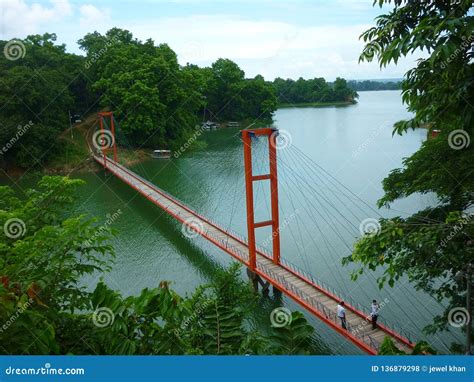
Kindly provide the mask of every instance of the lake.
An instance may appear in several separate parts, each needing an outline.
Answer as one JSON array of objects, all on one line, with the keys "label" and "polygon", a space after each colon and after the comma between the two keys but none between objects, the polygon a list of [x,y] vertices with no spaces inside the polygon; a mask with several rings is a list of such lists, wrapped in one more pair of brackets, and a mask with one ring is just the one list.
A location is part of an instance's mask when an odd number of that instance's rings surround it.
[{"label": "lake", "polygon": [[[402,280],[393,288],[378,289],[374,273],[365,273],[355,282],[350,279],[350,267],[342,267],[341,258],[349,254],[353,244],[360,235],[361,224],[371,222],[380,216],[406,216],[438,201],[433,195],[415,196],[395,203],[388,209],[377,210],[376,202],[383,194],[381,182],[390,170],[401,166],[402,159],[417,150],[426,137],[426,130],[410,131],[403,136],[392,136],[393,123],[409,116],[398,91],[361,92],[358,104],[346,107],[308,108],[284,108],[275,113],[274,124],[287,139],[278,151],[281,241],[282,257],[297,265],[340,293],[358,302],[368,310],[372,299],[386,302],[380,315],[410,332],[419,333],[442,308],[429,296],[414,289],[406,280]],[[126,295],[137,294],[144,287],[156,287],[162,279],[170,281],[173,288],[182,295],[189,294],[199,285],[213,279],[216,268],[230,264],[231,258],[201,238],[189,239],[182,234],[180,225],[121,181],[101,172],[81,175],[88,183],[81,191],[81,198],[76,207],[77,212],[94,214],[105,221],[107,214],[121,213],[112,226],[119,232],[113,243],[118,255],[111,273],[104,276],[107,284]],[[177,197],[204,215],[246,236],[246,223],[242,147],[238,129],[222,129],[204,133],[200,138],[207,143],[206,149],[195,151],[187,150],[180,157],[169,160],[151,160],[132,167],[136,172]],[[360,354],[357,348],[313,317],[307,316],[314,328],[314,354]],[[296,310],[303,310],[285,297],[279,302],[271,297],[261,297],[259,307],[251,324],[264,330],[270,326],[270,311],[280,305]],[[266,220],[269,215],[268,188],[261,182],[255,186],[256,220]],[[263,174],[268,169],[266,141],[254,141],[254,172]],[[443,353],[454,334],[423,337]],[[269,231],[262,228],[257,236],[258,244],[271,248]],[[95,283],[103,275],[98,275],[86,283]]]}]

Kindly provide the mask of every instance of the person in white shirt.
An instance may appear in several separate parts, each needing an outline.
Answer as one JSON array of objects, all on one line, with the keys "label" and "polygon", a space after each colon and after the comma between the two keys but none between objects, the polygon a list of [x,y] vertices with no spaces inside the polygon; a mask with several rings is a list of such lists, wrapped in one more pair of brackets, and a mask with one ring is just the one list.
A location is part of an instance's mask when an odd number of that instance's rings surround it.
[{"label": "person in white shirt", "polygon": [[371,307],[371,311],[372,325],[372,329],[376,329],[377,327],[377,320],[379,312],[379,306],[376,301],[377,300],[373,300]]},{"label": "person in white shirt", "polygon": [[345,304],[344,301],[341,301],[337,306],[337,315],[339,318],[341,322],[341,325],[343,329],[347,329],[346,321],[346,317],[345,308],[344,309]]}]

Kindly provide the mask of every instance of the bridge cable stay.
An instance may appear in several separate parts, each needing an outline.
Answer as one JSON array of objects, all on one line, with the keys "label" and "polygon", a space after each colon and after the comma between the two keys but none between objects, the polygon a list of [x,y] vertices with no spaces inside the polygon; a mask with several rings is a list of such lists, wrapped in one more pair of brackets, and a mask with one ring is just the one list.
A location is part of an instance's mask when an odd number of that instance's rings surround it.
[{"label": "bridge cable stay", "polygon": [[[331,242],[329,242],[323,232],[319,225],[318,220],[314,215],[312,208],[303,208],[302,210],[307,213],[311,220],[315,225],[323,240],[327,250],[328,255],[332,251],[329,247],[331,245],[333,253],[337,253]],[[290,192],[295,196],[296,194],[286,178],[284,176],[280,178],[285,183],[285,187],[282,187],[284,196],[285,194],[290,201],[291,199],[292,209],[295,211],[299,210],[294,205],[291,197]],[[327,268],[331,269],[326,255],[325,257],[323,253],[317,241],[312,233],[310,233],[305,236],[309,237],[312,242],[321,256]],[[287,227],[293,240],[293,242],[297,244],[298,242],[294,236],[292,226],[290,223]],[[341,285],[340,280],[342,280],[342,277],[335,277],[334,279],[339,289],[343,290],[344,289]],[[305,255],[305,257],[307,270],[309,270],[308,261]],[[300,200],[297,196],[295,200]],[[300,247],[298,244],[297,246],[299,249]],[[300,189],[297,186],[296,189]]]},{"label": "bridge cable stay", "polygon": [[[368,299],[369,302],[371,299],[367,294],[366,290],[363,288],[360,290],[365,294]],[[400,305],[399,308],[399,309],[407,315],[407,317],[410,317],[404,310]],[[340,276],[340,268],[338,267],[336,267],[336,269],[339,273]],[[298,189],[301,189],[299,186]],[[369,275],[373,276],[372,274]],[[397,303],[396,305],[398,305]]]},{"label": "bridge cable stay", "polygon": [[[438,305],[444,309],[445,309],[445,306],[432,296],[430,296]],[[362,199],[355,194],[352,194],[356,197],[354,199],[360,200],[370,208],[371,206],[367,203],[362,200],[364,199]],[[375,210],[372,207],[371,209],[372,211],[380,216],[382,216],[379,211]],[[357,206],[359,205],[356,203],[351,203],[352,205]],[[405,285],[403,284],[401,284],[402,287],[406,289]],[[306,159],[304,157],[304,156],[301,156],[302,160]],[[332,176],[323,169],[328,175],[332,177]],[[425,308],[429,311],[426,307],[425,304],[422,304]],[[314,168],[314,166],[309,166],[309,168]],[[342,183],[338,182],[344,187],[345,187]],[[316,166],[320,167],[321,169],[323,168],[318,165]],[[337,179],[333,178],[334,179],[337,181]],[[353,191],[348,190],[351,192]],[[297,150],[299,149],[297,148],[296,148]],[[420,302],[420,301],[421,300],[417,301]]]},{"label": "bridge cable stay", "polygon": [[[319,203],[320,208],[325,213],[326,217],[313,205],[304,206],[310,208],[314,208],[315,211],[327,225],[336,235],[350,252],[351,247],[344,238],[341,232],[337,229],[336,222],[338,223],[347,230],[349,229],[338,220],[338,216],[331,215],[331,211],[333,210],[337,212],[337,208],[312,185],[306,181],[288,165],[282,162],[282,166],[286,169],[288,175],[292,177],[292,181],[302,186],[299,190],[302,195],[307,199],[309,194],[303,194],[303,189],[309,193],[313,192],[317,196],[311,200],[315,203]],[[325,202],[332,210],[328,208],[321,202]],[[352,234],[349,230],[348,234]]]},{"label": "bridge cable stay", "polygon": [[[320,227],[318,221],[322,220],[338,237],[342,238],[342,235],[335,225],[330,224],[329,220],[331,219],[327,208],[322,203],[319,209],[313,205],[314,199],[311,199],[311,203],[306,203],[301,210],[305,211],[310,218],[310,222],[315,225],[325,244],[327,250],[327,254],[340,252],[334,248],[332,241],[328,241],[327,236]],[[285,185],[284,189],[292,191],[294,194],[299,191],[300,197],[296,197],[297,200],[302,200],[309,201],[308,195],[305,191],[304,185],[297,177],[288,177],[288,181],[282,176]],[[309,232],[309,227],[305,224],[304,226],[307,231],[306,237],[309,237],[313,243],[319,250],[328,268],[331,269],[326,259],[327,258],[319,248],[312,232]],[[334,280],[337,281],[339,289],[343,292],[347,292],[346,288],[341,286],[339,280],[343,280],[340,267],[335,267],[339,277],[333,277]],[[291,169],[291,167],[287,165],[283,159],[280,163],[286,168]],[[318,210],[323,209],[326,213],[326,217]],[[296,187],[289,184],[290,179],[293,184],[297,185]],[[287,171],[287,175],[292,175],[291,172]],[[319,218],[314,215],[315,212],[319,217]],[[293,191],[294,189],[298,191]]]},{"label": "bridge cable stay", "polygon": [[[326,170],[296,146],[291,146],[296,150],[303,160],[307,161],[310,165],[308,166],[315,171],[318,169],[324,174],[325,174],[330,181],[337,186],[337,185],[348,192],[352,197],[354,199],[358,200],[371,210],[373,213],[382,218],[382,214],[378,210],[374,208],[368,203],[361,198],[342,183],[338,179],[333,176]],[[444,222],[424,216],[418,216],[414,218],[423,222],[441,223],[444,224]],[[405,214],[406,212],[401,211]]]},{"label": "bridge cable stay", "polygon": [[[410,317],[399,304],[395,302],[395,304],[398,305],[399,309],[404,312],[407,317]],[[420,301],[416,296],[412,296],[420,302],[422,306],[423,306],[429,311],[425,304],[421,303],[421,299]],[[430,296],[435,301],[442,307],[444,308],[444,306],[437,300]],[[374,278],[375,281],[375,276],[370,272],[369,271],[370,275]],[[405,289],[406,289],[405,285],[401,284],[401,286]],[[283,161],[282,161],[279,163],[285,165]],[[288,166],[290,170],[292,170],[291,166]],[[362,200],[361,198],[357,197],[357,199]],[[365,294],[365,290],[363,289],[362,290]],[[296,188],[302,190],[300,189],[302,188],[298,187]],[[313,221],[318,221],[315,219],[313,219]],[[337,267],[335,268],[339,270],[339,268]],[[301,159],[299,163],[303,162],[301,161]],[[446,346],[444,343],[442,344],[445,346]],[[311,234],[310,237],[312,237]]]}]

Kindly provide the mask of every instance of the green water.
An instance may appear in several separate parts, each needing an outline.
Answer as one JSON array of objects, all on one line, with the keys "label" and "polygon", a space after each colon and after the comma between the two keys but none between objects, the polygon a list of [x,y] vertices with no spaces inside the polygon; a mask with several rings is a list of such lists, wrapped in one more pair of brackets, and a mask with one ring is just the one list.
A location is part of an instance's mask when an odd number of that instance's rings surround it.
[{"label": "green water", "polygon": [[[281,236],[282,256],[353,299],[368,307],[372,298],[388,301],[381,315],[412,332],[419,332],[440,309],[438,304],[403,280],[395,288],[379,291],[372,275],[364,275],[355,283],[350,280],[349,269],[341,266],[340,261],[359,234],[358,229],[361,219],[378,217],[371,209],[382,195],[381,181],[391,169],[400,166],[402,159],[417,150],[426,135],[426,130],[409,131],[404,137],[392,137],[392,123],[409,116],[401,101],[399,91],[361,92],[359,104],[347,107],[311,108],[287,108],[276,111],[274,126],[289,132],[293,145],[279,150],[280,219],[282,223]],[[191,240],[182,235],[180,225],[121,181],[101,171],[80,176],[87,181],[75,211],[93,214],[105,219],[107,215],[122,212],[112,225],[119,233],[114,240],[117,256],[112,272],[104,277],[108,284],[126,295],[139,293],[143,287],[156,287],[161,280],[171,281],[173,289],[184,295],[193,291],[195,287],[212,279],[217,268],[230,264],[231,258],[201,238]],[[227,129],[207,132],[201,137],[207,144],[206,150],[190,152],[169,161],[153,160],[134,166],[133,170],[190,205],[201,213],[246,236],[242,148],[237,129]],[[361,352],[315,318],[308,316],[315,329],[314,354],[352,354]],[[343,190],[335,191],[330,182],[322,177],[310,180],[310,168],[298,155],[297,148],[323,167],[357,196],[345,197]],[[383,216],[405,215],[437,201],[433,196],[419,196],[395,203],[390,210],[379,211]],[[275,301],[271,297],[262,299],[252,324],[264,329],[270,325],[269,314],[273,308],[282,304],[292,309],[300,308],[283,296],[283,301]],[[268,220],[268,190],[258,183],[255,192],[257,220]],[[266,172],[266,145],[260,140],[254,144],[254,172]],[[446,352],[443,342],[449,343],[453,334],[427,337],[440,350]],[[260,244],[269,246],[269,232],[262,229],[257,237]],[[310,183],[314,188],[303,189],[298,176]],[[86,282],[95,283],[102,274]],[[369,205],[361,204],[359,197]]]}]

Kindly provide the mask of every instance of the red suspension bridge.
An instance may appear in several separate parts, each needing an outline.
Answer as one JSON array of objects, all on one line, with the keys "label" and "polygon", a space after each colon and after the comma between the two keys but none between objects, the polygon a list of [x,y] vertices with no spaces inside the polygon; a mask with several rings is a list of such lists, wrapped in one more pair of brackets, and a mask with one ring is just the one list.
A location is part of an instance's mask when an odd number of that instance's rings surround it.
[{"label": "red suspension bridge", "polygon": [[[347,326],[345,330],[341,325],[336,313],[338,303],[343,299],[339,294],[309,274],[286,261],[280,254],[280,240],[276,138],[279,130],[272,128],[263,128],[242,130],[241,135],[243,143],[246,197],[247,229],[248,240],[200,214],[176,198],[122,165],[117,161],[117,145],[115,139],[115,130],[113,113],[99,113],[100,129],[101,134],[109,134],[108,143],[101,145],[101,149],[93,152],[94,160],[115,176],[134,189],[168,214],[247,267],[249,276],[253,279],[255,285],[272,285],[275,293],[282,293],[289,297],[313,315],[368,354],[377,354],[383,340],[386,336],[390,337],[398,348],[409,353],[414,346],[405,336],[383,324],[378,324],[377,329],[372,329],[367,313],[362,311],[356,304],[345,302]],[[266,221],[255,221],[254,200],[254,183],[268,180],[270,184],[271,219]],[[264,137],[268,142],[269,164],[269,174],[254,175],[252,169],[252,142],[255,137]],[[256,230],[261,227],[272,227],[272,249],[271,254],[256,245]],[[113,151],[113,159],[107,155],[109,151]],[[106,130],[108,118],[110,130]]]}]

